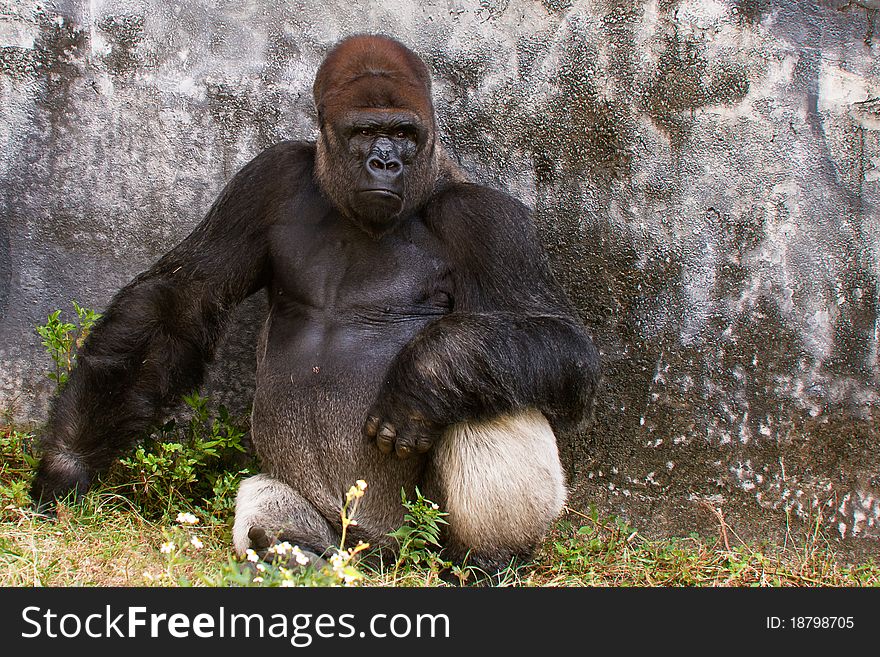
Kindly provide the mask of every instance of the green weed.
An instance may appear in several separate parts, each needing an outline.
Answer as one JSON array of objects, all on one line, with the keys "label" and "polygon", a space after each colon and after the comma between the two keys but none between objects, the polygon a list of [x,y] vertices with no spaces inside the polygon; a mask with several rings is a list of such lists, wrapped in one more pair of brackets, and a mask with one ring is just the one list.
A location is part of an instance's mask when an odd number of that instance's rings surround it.
[{"label": "green weed", "polygon": [[207,399],[194,393],[183,398],[191,413],[190,420],[179,427],[176,419],[172,419],[163,426],[145,437],[130,455],[120,460],[119,464],[112,472],[107,483],[132,499],[148,514],[168,517],[175,508],[193,509],[214,520],[226,521],[231,518],[234,507],[234,495],[242,478],[253,473],[253,464],[244,444],[245,430],[234,422],[226,408],[220,405],[215,416],[210,413]]},{"label": "green weed", "polygon": [[399,543],[398,557],[394,566],[393,577],[396,579],[401,568],[405,566],[416,567],[427,566],[429,570],[436,572],[446,567],[447,563],[441,560],[439,555],[441,547],[440,539],[441,525],[448,524],[445,518],[448,514],[440,510],[438,505],[424,497],[418,488],[416,488],[416,500],[408,501],[405,490],[401,490],[401,502],[405,509],[404,523],[400,528],[388,534]]},{"label": "green weed", "polygon": [[67,381],[76,361],[76,353],[101,315],[90,309],[81,306],[74,300],[72,304],[77,315],[76,323],[66,322],[61,319],[62,310],[56,310],[48,315],[46,324],[36,326],[36,330],[54,364],[54,371],[47,373],[48,377],[56,382],[57,390],[61,389]]}]

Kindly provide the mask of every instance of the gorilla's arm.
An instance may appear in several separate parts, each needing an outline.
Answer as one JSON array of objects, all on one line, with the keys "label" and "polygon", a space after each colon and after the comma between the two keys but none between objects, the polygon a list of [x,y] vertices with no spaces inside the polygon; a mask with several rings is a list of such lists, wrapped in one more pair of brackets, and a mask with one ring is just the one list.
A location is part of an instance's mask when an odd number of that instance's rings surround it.
[{"label": "gorilla's arm", "polygon": [[48,504],[74,489],[82,493],[92,481],[137,435],[161,419],[162,413],[201,382],[206,363],[211,358],[233,306],[265,284],[268,276],[267,231],[280,197],[290,185],[281,172],[291,173],[294,153],[289,146],[270,149],[245,166],[227,185],[199,226],[186,239],[117,293],[79,352],[75,369],[51,407],[49,422],[41,438],[43,453],[30,493],[36,505]]},{"label": "gorilla's arm", "polygon": [[576,427],[588,414],[597,385],[599,360],[597,350],[551,271],[527,208],[510,196],[476,185],[455,183],[437,196],[428,211],[427,223],[445,245],[454,283],[453,312],[426,327],[403,349],[390,366],[377,401],[369,413],[364,431],[385,451],[396,450],[401,457],[412,451],[426,451],[443,427],[461,421],[488,418],[528,407],[538,407],[558,431]]}]

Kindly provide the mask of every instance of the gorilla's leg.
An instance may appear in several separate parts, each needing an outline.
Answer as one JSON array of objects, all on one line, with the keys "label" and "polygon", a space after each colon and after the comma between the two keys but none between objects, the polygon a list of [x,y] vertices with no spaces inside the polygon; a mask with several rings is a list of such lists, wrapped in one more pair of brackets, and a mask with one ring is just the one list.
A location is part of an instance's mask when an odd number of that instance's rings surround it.
[{"label": "gorilla's leg", "polygon": [[544,415],[534,409],[484,422],[460,423],[449,428],[436,446],[426,482],[427,496],[438,501],[449,514],[444,544],[450,557],[493,573],[517,559],[528,559],[562,509],[567,495],[563,470],[559,459],[555,436]]},{"label": "gorilla's leg", "polygon": [[314,506],[286,484],[266,474],[260,474],[242,481],[237,495],[233,531],[233,545],[237,555],[242,556],[249,547],[261,554],[275,543],[286,541],[301,548],[316,566],[322,564],[320,557],[328,547],[339,544],[340,536]]}]

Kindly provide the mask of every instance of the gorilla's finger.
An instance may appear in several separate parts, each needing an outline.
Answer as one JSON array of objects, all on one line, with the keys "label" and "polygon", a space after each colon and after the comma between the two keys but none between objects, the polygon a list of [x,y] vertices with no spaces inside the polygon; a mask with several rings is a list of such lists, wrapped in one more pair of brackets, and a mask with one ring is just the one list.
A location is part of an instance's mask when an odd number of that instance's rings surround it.
[{"label": "gorilla's finger", "polygon": [[416,436],[409,432],[407,432],[403,435],[398,436],[395,446],[395,452],[397,457],[401,459],[405,459],[412,455],[415,450],[416,444]]},{"label": "gorilla's finger", "polygon": [[363,429],[364,435],[369,438],[375,438],[379,430],[381,421],[379,417],[371,414],[367,418],[364,424]]},{"label": "gorilla's finger", "polygon": [[376,438],[377,445],[382,452],[388,454],[393,450],[396,437],[396,431],[393,425],[386,422],[381,425]]},{"label": "gorilla's finger", "polygon": [[416,451],[419,453],[425,453],[430,450],[433,443],[434,442],[427,437],[423,436],[418,438],[415,444]]}]

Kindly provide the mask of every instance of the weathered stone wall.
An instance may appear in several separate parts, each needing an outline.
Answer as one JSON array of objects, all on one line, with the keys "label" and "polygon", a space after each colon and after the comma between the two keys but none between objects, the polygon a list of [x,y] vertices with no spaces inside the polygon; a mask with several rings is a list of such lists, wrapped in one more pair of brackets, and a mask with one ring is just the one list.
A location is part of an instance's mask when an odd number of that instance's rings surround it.
[{"label": "weathered stone wall", "polygon": [[[880,36],[877,0],[806,2],[795,0],[390,0],[386,2],[85,0],[78,2],[0,2],[0,405],[19,419],[42,419],[52,385],[42,374],[50,365],[32,328],[56,307],[71,311],[71,298],[100,310],[117,288],[183,237],[201,217],[227,179],[262,148],[280,139],[315,136],[310,82],[324,51],[339,38],[357,30],[397,35],[426,59],[435,77],[435,99],[447,147],[476,180],[508,189],[534,208],[556,270],[592,328],[604,356],[605,382],[590,432],[563,445],[575,502],[622,515],[643,532],[661,534],[713,533],[720,510],[738,536],[779,540],[817,518],[846,555],[875,550],[880,532],[880,458],[878,328],[880,257]],[[264,310],[259,298],[244,304],[211,384],[216,396],[237,409],[247,408],[251,384],[253,327]]]}]

